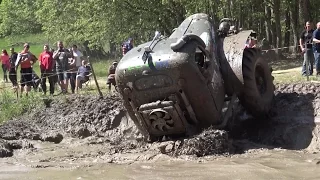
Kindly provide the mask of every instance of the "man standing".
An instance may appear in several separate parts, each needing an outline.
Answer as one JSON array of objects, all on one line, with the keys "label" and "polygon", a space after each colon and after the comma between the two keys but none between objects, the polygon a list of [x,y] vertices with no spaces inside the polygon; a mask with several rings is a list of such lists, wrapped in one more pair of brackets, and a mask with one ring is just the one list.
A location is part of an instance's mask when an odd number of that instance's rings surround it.
[{"label": "man standing", "polygon": [[45,46],[44,44],[44,51],[40,54],[39,58],[39,62],[41,74],[41,87],[45,95],[47,91],[46,82],[47,77],[50,85],[50,95],[53,95],[54,93],[54,83],[53,70],[54,64],[53,59],[52,55],[53,56],[52,52],[50,52],[49,47],[50,46],[46,44]]},{"label": "man standing", "polygon": [[68,76],[67,71],[69,67],[68,57],[69,58],[71,58],[71,54],[68,50],[64,48],[63,43],[62,41],[58,41],[57,44],[57,49],[53,54],[53,59],[55,60],[56,64],[56,71],[58,75],[58,79],[60,83],[62,91],[62,93],[66,94],[67,93],[68,85]]},{"label": "man standing", "polygon": [[31,91],[31,87],[33,84],[32,79],[32,75],[33,71],[32,70],[32,66],[35,62],[37,59],[29,50],[30,47],[28,43],[24,43],[24,48],[21,53],[18,54],[17,60],[15,65],[16,65],[17,68],[20,64],[21,71],[20,69],[21,77],[21,93],[20,98],[22,95],[25,88],[26,94],[27,97],[29,92]]},{"label": "man standing", "polygon": [[18,85],[17,80],[17,74],[16,72],[15,63],[17,59],[18,53],[17,54],[14,50],[14,48],[10,48],[11,55],[10,56],[10,63],[9,78],[12,84],[14,89],[16,89]]},{"label": "man standing", "polygon": [[313,41],[315,44],[314,55],[316,67],[317,75],[320,75],[320,22],[317,23],[317,28],[313,33]]},{"label": "man standing", "polygon": [[79,67],[83,66],[82,65],[82,59],[83,55],[78,49],[76,45],[73,45],[72,48],[72,54],[73,58],[72,59],[72,63],[69,65],[71,66],[70,69],[72,72],[70,74],[70,82],[72,93],[74,93],[75,89],[76,78]]},{"label": "man standing", "polygon": [[107,83],[106,83],[108,86],[109,92],[111,89],[111,85],[116,86],[115,76],[115,72],[118,64],[117,60],[116,62],[115,60],[109,68],[109,70],[107,79]]},{"label": "man standing", "polygon": [[312,47],[312,39],[313,33],[314,31],[310,22],[306,22],[305,26],[305,30],[301,33],[300,39],[299,41],[301,50],[304,55],[304,58],[302,70],[302,75],[305,76],[307,75],[306,71],[306,62],[308,58],[309,63],[308,63],[309,65],[308,70],[309,68],[309,73],[308,75],[312,75],[313,73],[313,69],[314,57]]}]

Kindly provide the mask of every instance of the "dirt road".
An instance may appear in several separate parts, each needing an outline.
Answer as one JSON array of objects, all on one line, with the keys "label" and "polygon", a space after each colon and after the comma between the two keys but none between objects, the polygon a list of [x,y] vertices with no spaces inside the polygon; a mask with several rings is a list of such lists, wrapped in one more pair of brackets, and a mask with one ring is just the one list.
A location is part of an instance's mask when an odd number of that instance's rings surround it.
[{"label": "dirt road", "polygon": [[223,179],[319,179],[320,165],[319,150],[319,134],[320,130],[317,124],[320,111],[320,85],[314,84],[290,84],[277,86],[274,106],[269,121],[263,121],[250,117],[239,107],[232,126],[225,131],[209,129],[194,137],[184,139],[168,140],[164,142],[145,143],[126,113],[117,95],[111,95],[102,99],[95,97],[86,97],[78,96],[62,97],[53,101],[50,107],[39,109],[35,109],[30,113],[0,126],[0,157],[0,179]]}]

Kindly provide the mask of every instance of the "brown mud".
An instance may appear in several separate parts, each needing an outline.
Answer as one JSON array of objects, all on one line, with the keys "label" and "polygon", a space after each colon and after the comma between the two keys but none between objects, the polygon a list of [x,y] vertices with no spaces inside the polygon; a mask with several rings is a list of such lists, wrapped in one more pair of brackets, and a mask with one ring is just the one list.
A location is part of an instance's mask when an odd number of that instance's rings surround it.
[{"label": "brown mud", "polygon": [[[257,157],[265,155],[273,151],[279,152],[286,151],[297,153],[299,157],[306,154],[312,156],[319,153],[320,147],[319,142],[320,130],[317,124],[320,111],[320,84],[306,83],[308,84],[287,84],[277,85],[274,104],[269,119],[256,119],[247,114],[240,105],[236,106],[234,116],[226,130],[215,130],[210,128],[193,137],[177,139],[167,139],[162,142],[147,143],[143,141],[141,135],[127,115],[119,97],[115,93],[102,98],[76,95],[53,100],[48,106],[37,109],[17,119],[11,120],[0,126],[0,158],[0,167],[25,167],[28,172],[34,169],[56,168],[61,169],[90,169],[90,167],[112,169],[108,164],[132,164],[159,161],[206,162],[214,159],[242,157]],[[0,172],[3,176],[10,179],[10,171]],[[316,159],[312,157],[315,164],[320,164]],[[224,164],[229,160],[223,159]],[[122,171],[122,167],[116,170]]]}]

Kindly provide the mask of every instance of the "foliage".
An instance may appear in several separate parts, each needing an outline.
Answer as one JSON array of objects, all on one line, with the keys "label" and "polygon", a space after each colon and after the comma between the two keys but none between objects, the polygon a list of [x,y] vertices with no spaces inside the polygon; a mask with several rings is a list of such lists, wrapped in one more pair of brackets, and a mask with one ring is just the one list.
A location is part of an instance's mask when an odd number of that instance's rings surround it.
[{"label": "foliage", "polygon": [[[114,51],[120,52],[119,45],[129,37],[134,37],[136,45],[149,40],[156,29],[167,35],[171,34],[173,28],[177,27],[186,17],[192,14],[201,12],[209,14],[217,21],[224,17],[236,18],[239,22],[239,26],[245,29],[251,29],[255,30],[263,37],[267,37],[271,44],[278,46],[282,46],[282,37],[287,32],[298,34],[302,28],[305,20],[309,18],[314,19],[319,17],[320,13],[316,7],[320,7],[320,1],[316,0],[196,0],[105,0],[75,0],[71,1],[59,0],[4,0],[0,2],[0,36],[14,36],[18,34],[38,33],[44,32],[49,40],[62,40],[69,44],[76,43],[96,52],[111,53]],[[299,20],[297,25],[286,24],[289,20],[286,15],[289,14],[299,14]],[[294,43],[291,35],[290,45]],[[289,42],[283,42],[284,45]]]}]

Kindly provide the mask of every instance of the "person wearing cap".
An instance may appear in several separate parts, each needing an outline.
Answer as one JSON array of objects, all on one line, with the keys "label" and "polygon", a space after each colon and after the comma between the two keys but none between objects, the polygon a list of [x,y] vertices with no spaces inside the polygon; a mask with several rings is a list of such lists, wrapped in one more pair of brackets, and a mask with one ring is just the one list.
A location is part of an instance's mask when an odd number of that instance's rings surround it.
[{"label": "person wearing cap", "polygon": [[57,44],[57,49],[53,54],[53,59],[54,59],[56,63],[55,62],[56,67],[56,71],[58,75],[58,80],[60,83],[62,93],[66,94],[67,93],[68,85],[68,76],[67,72],[69,68],[69,58],[72,58],[72,56],[69,50],[65,48],[64,49],[63,43],[62,41],[58,41]]},{"label": "person wearing cap", "polygon": [[50,95],[53,95],[54,93],[54,77],[53,72],[54,64],[53,55],[49,48],[49,45],[47,44],[44,45],[44,50],[39,56],[39,63],[41,75],[41,87],[43,91],[44,94],[46,94],[47,90],[46,81],[47,77],[49,82],[50,88]]},{"label": "person wearing cap", "polygon": [[21,93],[20,95],[21,97],[25,89],[26,95],[27,97],[28,95],[28,94],[31,90],[31,86],[33,85],[32,76],[33,71],[32,69],[32,65],[36,62],[37,58],[30,52],[30,45],[27,43],[25,43],[23,47],[25,48],[18,54],[18,57],[16,63],[16,69],[20,64],[20,72],[21,76],[20,80],[21,86]]},{"label": "person wearing cap", "polygon": [[255,48],[257,43],[257,39],[255,37],[251,36],[252,37],[249,37],[245,45],[245,48]]},{"label": "person wearing cap", "polygon": [[14,48],[10,48],[11,55],[10,56],[10,63],[9,78],[11,82],[14,89],[16,89],[18,85],[17,80],[17,74],[15,66],[15,63],[17,59],[18,53],[17,54],[14,50]]},{"label": "person wearing cap", "polygon": [[108,76],[107,81],[108,89],[111,90],[111,85],[115,86],[116,85],[115,78],[115,74],[116,68],[118,64],[117,60],[116,62],[115,60],[109,68]]}]

